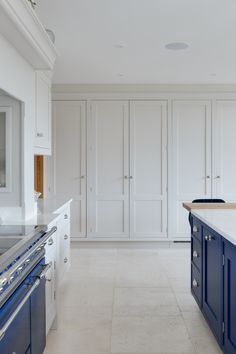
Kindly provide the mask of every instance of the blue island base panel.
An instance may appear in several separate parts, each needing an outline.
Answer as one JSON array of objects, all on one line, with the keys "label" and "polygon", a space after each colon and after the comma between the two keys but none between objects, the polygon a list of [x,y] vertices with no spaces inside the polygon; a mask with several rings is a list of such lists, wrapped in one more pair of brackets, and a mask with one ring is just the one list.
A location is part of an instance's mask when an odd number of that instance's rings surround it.
[{"label": "blue island base panel", "polygon": [[191,291],[208,324],[217,340],[220,347],[224,354],[236,354],[236,246],[231,243],[211,228],[194,216],[191,220]]}]

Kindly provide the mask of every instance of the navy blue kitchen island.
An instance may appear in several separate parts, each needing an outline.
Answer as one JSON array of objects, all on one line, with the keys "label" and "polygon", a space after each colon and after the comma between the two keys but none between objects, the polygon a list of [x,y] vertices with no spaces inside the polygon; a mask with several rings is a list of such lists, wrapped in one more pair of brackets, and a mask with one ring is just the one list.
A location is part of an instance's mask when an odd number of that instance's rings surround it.
[{"label": "navy blue kitchen island", "polygon": [[217,340],[224,354],[236,354],[236,210],[194,210],[190,217],[191,229],[191,291],[208,324]]}]

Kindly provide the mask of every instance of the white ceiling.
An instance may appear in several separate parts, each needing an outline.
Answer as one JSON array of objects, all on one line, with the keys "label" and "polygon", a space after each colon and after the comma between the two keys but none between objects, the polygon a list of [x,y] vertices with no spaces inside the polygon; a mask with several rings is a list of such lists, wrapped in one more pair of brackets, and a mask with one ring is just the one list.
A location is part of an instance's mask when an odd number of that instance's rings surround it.
[{"label": "white ceiling", "polygon": [[[37,0],[37,12],[45,27],[52,29],[56,36],[56,44],[59,54],[55,70],[54,83],[66,83],[87,84],[91,83],[110,84],[118,83],[143,84],[194,83],[198,84],[231,83],[236,83],[236,0],[49,0]],[[170,51],[165,48],[166,43],[175,42],[189,43],[189,49],[181,51]],[[116,48],[122,44],[123,48]]]}]

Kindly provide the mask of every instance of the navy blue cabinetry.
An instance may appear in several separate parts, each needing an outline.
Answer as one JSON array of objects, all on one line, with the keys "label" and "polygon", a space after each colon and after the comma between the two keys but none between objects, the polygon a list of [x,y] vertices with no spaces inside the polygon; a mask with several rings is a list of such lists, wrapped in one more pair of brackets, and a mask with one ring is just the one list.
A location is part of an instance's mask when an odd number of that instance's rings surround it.
[{"label": "navy blue cabinetry", "polygon": [[224,352],[228,354],[236,354],[236,247],[230,243],[224,240],[224,254],[225,258],[224,273],[224,325],[225,329],[224,334]]},{"label": "navy blue cabinetry", "polygon": [[222,304],[223,302],[223,274],[222,251],[222,247],[221,236],[209,228],[204,225],[202,229],[203,243],[203,295],[202,310],[212,330],[220,344],[222,344],[222,334],[223,312]]},{"label": "navy blue cabinetry", "polygon": [[236,246],[229,242],[215,231],[193,216],[191,218],[191,291],[203,314],[218,342],[224,354],[236,354]]}]

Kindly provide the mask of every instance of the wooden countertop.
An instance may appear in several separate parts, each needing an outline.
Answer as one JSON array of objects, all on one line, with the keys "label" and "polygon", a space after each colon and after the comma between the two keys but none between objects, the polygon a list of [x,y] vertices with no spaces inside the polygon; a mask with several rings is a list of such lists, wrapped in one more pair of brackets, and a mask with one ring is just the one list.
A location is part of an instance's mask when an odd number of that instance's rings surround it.
[{"label": "wooden countertop", "polygon": [[196,209],[200,210],[205,209],[236,209],[236,203],[183,203],[183,207],[188,211],[191,212],[191,210]]}]

